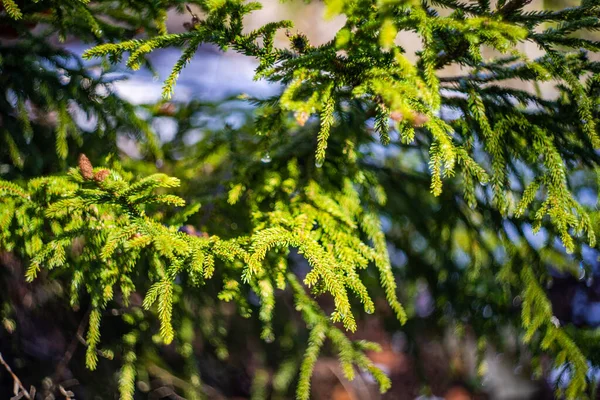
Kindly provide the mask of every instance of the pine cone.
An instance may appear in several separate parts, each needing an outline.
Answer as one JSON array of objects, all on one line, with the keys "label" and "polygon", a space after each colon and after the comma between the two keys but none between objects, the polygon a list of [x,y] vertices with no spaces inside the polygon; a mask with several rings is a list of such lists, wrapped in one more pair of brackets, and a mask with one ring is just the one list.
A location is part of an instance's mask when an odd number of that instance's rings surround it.
[{"label": "pine cone", "polygon": [[94,174],[93,179],[98,182],[103,182],[110,173],[110,171],[105,169],[102,169]]},{"label": "pine cone", "polygon": [[79,158],[78,163],[81,174],[86,180],[90,180],[90,179],[94,178],[93,167],[89,159],[83,153],[78,156],[80,157]]}]

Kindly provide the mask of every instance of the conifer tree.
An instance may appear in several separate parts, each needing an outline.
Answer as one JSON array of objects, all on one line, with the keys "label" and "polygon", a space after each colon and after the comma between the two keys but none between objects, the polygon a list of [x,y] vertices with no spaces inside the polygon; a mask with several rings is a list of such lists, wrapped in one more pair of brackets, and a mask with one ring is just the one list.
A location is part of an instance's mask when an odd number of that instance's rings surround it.
[{"label": "conifer tree", "polygon": [[[387,308],[394,317],[387,322],[392,330],[414,329],[416,284],[425,280],[434,298],[433,325],[473,329],[480,341],[480,352],[505,345],[497,326],[513,326],[523,347],[530,351],[536,376],[548,375],[541,359],[550,355],[553,367],[568,372],[568,382],[554,389],[567,399],[590,398],[596,389],[588,373],[598,362],[597,330],[558,317],[546,291],[553,271],[590,276],[597,262],[598,208],[582,195],[591,191],[597,199],[599,168],[600,63],[595,61],[600,45],[592,33],[600,28],[600,2],[591,0],[559,10],[525,10],[530,0],[485,1],[427,0],[326,0],[326,16],[344,15],[345,24],[328,43],[314,45],[288,21],[270,22],[253,31],[244,30],[244,17],[261,8],[260,2],[229,0],[34,1],[0,0],[0,91],[0,250],[19,259],[31,285],[55,282],[66,290],[56,300],[82,319],[81,332],[74,333],[87,369],[123,399],[133,399],[152,375],[163,375],[172,359],[183,360],[170,370],[179,378],[178,392],[188,398],[210,397],[214,385],[225,391],[228,384],[204,378],[202,357],[223,365],[244,357],[246,341],[254,341],[252,398],[310,398],[314,365],[323,352],[337,356],[347,380],[366,370],[385,393],[391,381],[367,356],[378,344],[352,338],[363,316]],[[178,77],[203,43],[256,59],[256,78],[282,85],[281,93],[270,98],[234,97],[217,102],[170,103]],[[115,65],[123,61],[129,69],[153,68],[147,57],[156,49],[180,47],[181,55],[164,81],[162,103],[136,106],[118,97],[111,88]],[[165,116],[178,122],[174,139],[160,144],[151,121]],[[18,332],[17,304],[8,295],[2,297],[4,329]],[[170,8],[189,15],[185,33],[168,33],[165,19]],[[135,139],[143,153],[139,161],[123,157],[116,144],[120,135]],[[417,35],[423,45],[413,60],[395,39],[407,31]],[[533,84],[550,83],[559,94],[553,98],[506,84],[512,80]],[[83,60],[53,42],[73,36],[89,45]],[[207,119],[222,121],[234,110],[244,118],[240,126],[206,124]],[[543,54],[533,59],[516,48],[523,42],[534,43]],[[275,34],[288,30],[289,47],[276,47]],[[440,72],[450,64],[462,67],[455,77]],[[200,129],[203,137],[190,145],[186,135]],[[15,395],[35,397],[19,383]],[[209,350],[200,352],[194,347],[199,337]],[[52,380],[49,388],[64,389]]]}]

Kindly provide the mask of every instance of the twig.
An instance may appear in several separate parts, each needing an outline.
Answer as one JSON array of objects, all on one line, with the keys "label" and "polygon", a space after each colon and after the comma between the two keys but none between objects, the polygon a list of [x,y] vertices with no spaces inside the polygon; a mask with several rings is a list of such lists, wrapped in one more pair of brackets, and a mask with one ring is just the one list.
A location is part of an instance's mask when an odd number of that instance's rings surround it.
[{"label": "twig", "polygon": [[[146,368],[150,374],[154,375],[165,382],[185,390],[186,389],[199,390],[189,383],[173,375],[168,371],[160,367],[155,364],[151,364]],[[202,382],[201,390],[205,392],[210,398],[217,399],[224,399],[224,397],[214,388]]]},{"label": "twig", "polygon": [[173,398],[176,400],[184,400],[186,399],[176,394],[173,389],[164,386],[154,390],[150,393],[149,398],[155,397],[151,395],[156,393],[157,399],[163,399],[167,397],[169,398]]},{"label": "twig", "polygon": [[327,368],[331,371],[338,380],[346,392],[349,396],[351,400],[356,400],[356,397],[355,392],[351,386],[350,386],[348,381],[334,368],[331,365],[327,364]]},{"label": "twig", "polygon": [[71,391],[67,391],[62,385],[58,385],[60,393],[64,396],[66,400],[69,400],[74,399],[74,393]]},{"label": "twig", "polygon": [[75,335],[72,340],[68,348],[56,369],[52,380],[57,381],[61,376],[64,370],[68,365],[77,347],[80,338],[82,337],[86,322],[88,320],[91,310],[91,306],[86,312],[79,325]]},{"label": "twig", "polygon": [[[89,346],[87,342],[84,337],[80,333],[76,333],[75,338],[83,345],[87,348]],[[112,356],[107,355],[104,351],[97,349],[95,351],[98,356],[111,360],[112,360]]]},{"label": "twig", "polygon": [[348,394],[352,400],[359,399],[372,399],[372,394],[368,387],[368,385],[365,381],[364,377],[360,373],[355,375],[354,381],[348,381],[340,372],[338,368],[335,368],[328,364],[326,365],[335,376],[341,384]]},{"label": "twig", "polygon": [[436,61],[435,68],[440,69],[456,60],[458,58],[462,56],[469,48],[469,42],[463,39],[457,46],[457,47],[449,52],[445,52],[439,55]]},{"label": "twig", "polygon": [[[14,391],[15,397],[19,398],[24,397],[27,399],[31,399],[32,398],[30,394],[24,387],[22,383],[19,378],[15,375],[9,365],[5,361],[0,351],[0,365],[1,363],[12,377],[14,382]],[[36,390],[32,386],[32,391]]]},{"label": "twig", "polygon": [[499,9],[496,13],[503,16],[507,16],[529,4],[533,0],[511,0]]}]

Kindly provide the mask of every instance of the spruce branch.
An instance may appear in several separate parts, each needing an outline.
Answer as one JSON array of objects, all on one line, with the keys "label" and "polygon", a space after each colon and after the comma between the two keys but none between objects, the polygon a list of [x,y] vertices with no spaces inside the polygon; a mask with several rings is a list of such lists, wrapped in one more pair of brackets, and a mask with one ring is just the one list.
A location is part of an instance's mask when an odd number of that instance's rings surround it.
[{"label": "spruce branch", "polygon": [[[86,259],[95,261],[102,270],[100,276],[92,272],[75,272],[72,302],[76,304],[77,292],[83,288],[91,296],[94,307],[90,313],[86,339],[86,364],[91,369],[97,368],[98,356],[109,356],[99,349],[102,311],[113,298],[117,277],[127,278],[143,252],[154,256],[161,267],[150,275],[154,281],[147,292],[143,304],[144,309],[155,313],[160,324],[159,332],[164,344],[176,340],[172,318],[176,300],[176,278],[184,272],[198,285],[214,275],[216,260],[227,264],[242,261],[249,266],[241,272],[239,267],[237,280],[229,280],[219,298],[246,303],[239,295],[239,284],[244,282],[260,294],[261,302],[259,317],[263,325],[262,338],[267,341],[273,340],[272,318],[275,306],[274,283],[267,274],[271,269],[268,255],[276,248],[296,247],[313,268],[304,280],[309,287],[321,282],[334,299],[335,311],[328,316],[316,308],[324,336],[339,321],[350,331],[356,330],[356,322],[351,309],[349,292],[355,293],[368,313],[374,311],[374,303],[355,269],[366,268],[372,261],[380,270],[382,283],[387,297],[402,323],[406,318],[396,296],[394,283],[380,226],[374,222],[366,222],[359,219],[363,212],[358,193],[349,180],[344,185],[344,191],[331,193],[312,181],[304,190],[306,201],[294,204],[290,214],[274,211],[267,216],[280,226],[276,228],[259,229],[249,238],[223,240],[216,237],[197,237],[178,232],[153,220],[142,208],[157,201],[180,205],[176,196],[151,194],[155,189],[176,187],[180,181],[162,174],[152,175],[129,184],[115,170],[95,169],[82,153],[79,162],[80,170],[72,169],[67,177],[46,178],[41,186],[39,181],[30,182],[27,186],[42,207],[20,196],[8,197],[15,187],[2,199],[20,199],[22,209],[36,212],[41,221],[56,222],[68,220],[73,221],[45,237],[30,266],[28,277],[33,280],[41,268],[67,268],[69,261],[68,249],[77,237],[86,239]],[[340,356],[348,369],[348,363],[354,362],[370,371],[373,367],[357,353],[348,354],[350,344],[343,334],[330,333],[331,340],[340,346]],[[122,367],[121,392],[128,396],[134,372],[128,360],[133,359],[134,353],[129,352]],[[310,379],[311,365],[321,347],[316,335],[304,362],[302,386]],[[291,278],[285,264],[280,260],[277,264],[277,287],[284,288]],[[357,229],[364,229],[376,245],[373,249],[352,235]],[[112,221],[108,226],[92,211],[96,207]],[[313,229],[314,220],[323,226],[325,236],[320,238]],[[384,389],[388,386],[375,369],[371,371]],[[325,244],[329,241],[339,242],[333,253]],[[51,197],[40,197],[38,193],[47,191],[49,187],[53,189]],[[93,179],[101,171],[109,172],[103,180]],[[127,269],[115,269],[121,262],[131,267]],[[83,171],[92,172],[92,179],[84,178]],[[295,162],[291,162],[288,170],[295,174]],[[130,294],[134,287],[125,290]]]},{"label": "spruce branch", "polygon": [[[357,367],[370,372],[384,392],[391,382],[363,353],[374,346],[349,340],[344,331],[358,329],[357,306],[374,313],[377,293],[384,297],[401,324],[409,317],[399,300],[398,276],[410,287],[416,270],[437,290],[464,294],[449,299],[452,311],[472,322],[483,300],[494,311],[487,324],[472,324],[483,339],[495,340],[488,327],[502,324],[520,326],[532,354],[551,353],[557,367],[564,363],[572,378],[564,396],[581,399],[589,386],[584,378],[591,351],[557,321],[542,284],[550,264],[559,268],[587,262],[582,253],[596,242],[598,211],[581,200],[581,189],[598,189],[589,183],[598,170],[598,63],[592,55],[600,48],[597,40],[580,36],[583,30],[598,30],[598,6],[593,0],[559,11],[523,11],[529,0],[501,1],[494,12],[487,0],[471,3],[449,0],[421,3],[363,5],[343,0],[327,2],[327,14],[344,14],[345,23],[333,41],[314,46],[302,32],[288,35],[290,49],[275,47],[275,32],[292,25],[286,21],[270,23],[248,32],[242,20],[261,5],[233,0],[194,3],[203,11],[202,21],[194,13],[185,33],[166,33],[165,18],[168,6],[184,11],[182,2],[64,2],[43,13],[37,7],[4,0],[5,16],[20,37],[15,43],[2,43],[0,64],[7,102],[0,102],[0,163],[8,178],[0,182],[0,247],[28,261],[27,281],[47,271],[69,281],[71,305],[89,300],[93,306],[87,333],[87,362],[92,369],[104,353],[97,348],[109,339],[101,313],[117,300],[126,303],[136,292],[145,297],[140,312],[146,330],[158,332],[155,343],[170,343],[185,359],[186,393],[198,393],[199,376],[190,369],[191,342],[183,321],[202,316],[195,308],[200,300],[217,312],[216,299],[232,303],[244,318],[256,312],[262,340],[289,339],[279,328],[280,290],[290,290],[310,337],[308,348],[290,350],[292,362],[303,351],[297,397],[309,397],[312,368],[328,340],[349,380]],[[182,54],[164,84],[163,96],[171,98],[177,78],[204,42],[258,59],[256,78],[284,85],[282,93],[263,100],[248,99],[255,107],[240,128],[214,129],[195,121],[224,117],[215,104],[202,103],[132,106],[114,95],[100,96],[109,86],[107,76],[95,77],[73,54],[53,47],[25,24],[44,23],[44,33],[73,34],[98,45],[84,54],[117,63],[128,54],[127,65],[134,70],[148,65],[147,56],[162,47],[182,47]],[[65,176],[61,171],[83,150],[95,161],[115,144],[119,134],[143,143],[147,155],[164,160],[164,170],[184,179],[146,172],[155,167],[144,160],[95,168],[86,157]],[[137,377],[143,376],[142,355],[136,352],[139,328],[122,337],[121,396],[131,398]],[[220,358],[230,351],[223,336],[225,318],[212,316],[199,327]],[[174,140],[162,147],[151,127],[155,117],[175,118],[178,126]],[[412,63],[395,38],[410,30],[424,45]],[[182,225],[200,206],[185,208],[185,200],[202,200],[209,210],[194,229]],[[297,370],[284,363],[272,382],[284,393]],[[292,248],[308,262],[303,284],[293,272]],[[515,49],[525,40],[535,43],[543,54],[533,60]],[[86,135],[75,117],[79,108],[99,123]],[[542,248],[532,248],[524,231],[545,231]],[[333,308],[326,313],[312,298],[319,293],[333,298]],[[559,94],[549,99],[533,89],[544,81]],[[440,69],[453,64],[467,72],[444,78]],[[197,129],[205,136],[189,147],[182,138]],[[257,374],[255,396],[264,395],[266,375]],[[483,47],[495,50],[496,57],[485,60]],[[378,282],[363,271],[370,268],[377,270]],[[522,81],[519,88],[507,88],[506,81]],[[512,303],[513,292],[520,293],[523,304]],[[505,310],[521,307],[520,319]],[[410,268],[397,268],[398,259],[405,259]],[[258,294],[256,305],[247,300],[250,292]],[[433,6],[449,8],[442,16]]]}]

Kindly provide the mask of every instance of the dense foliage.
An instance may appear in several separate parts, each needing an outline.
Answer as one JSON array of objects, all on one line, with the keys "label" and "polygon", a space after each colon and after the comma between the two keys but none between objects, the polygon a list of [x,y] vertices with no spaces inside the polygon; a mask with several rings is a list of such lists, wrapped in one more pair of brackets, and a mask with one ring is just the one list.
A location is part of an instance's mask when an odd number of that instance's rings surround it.
[{"label": "dense foliage", "polygon": [[[178,370],[186,397],[195,398],[209,393],[200,373],[197,337],[203,337],[218,363],[245,354],[240,343],[257,338],[253,397],[286,396],[295,389],[297,399],[308,399],[314,364],[324,348],[337,355],[348,380],[360,369],[370,371],[384,393],[391,383],[365,354],[378,345],[349,337],[362,313],[374,313],[376,298],[385,298],[396,319],[387,321],[392,330],[415,318],[416,283],[426,281],[436,304],[430,319],[435,326],[473,327],[483,353],[487,342],[500,349],[505,344],[498,325],[514,326],[533,355],[536,374],[546,374],[539,361],[541,354],[551,354],[555,367],[569,370],[568,386],[556,388],[567,398],[583,398],[594,391],[587,370],[598,363],[595,330],[558,319],[545,290],[552,269],[579,275],[595,267],[598,210],[580,194],[597,193],[600,63],[592,59],[600,44],[583,33],[600,29],[600,2],[583,0],[579,6],[553,11],[525,11],[528,0],[461,2],[457,1],[327,0],[326,14],[345,16],[345,24],[330,42],[314,47],[302,33],[289,33],[289,48],[275,47],[276,32],[291,27],[290,21],[269,23],[253,31],[244,30],[243,19],[261,4],[236,0],[201,0],[184,3],[177,1],[55,1],[19,2],[4,0],[0,23],[5,38],[0,45],[1,119],[0,248],[19,257],[27,266],[27,280],[59,281],[70,290],[59,300],[84,309],[86,366],[93,371],[104,357],[119,365],[119,396],[133,399],[137,384],[160,366],[164,346],[173,342],[184,366]],[[203,42],[257,59],[256,78],[282,84],[282,94],[263,100],[241,96],[217,102],[169,103],[178,77]],[[127,68],[152,67],[146,56],[159,48],[179,46],[183,52],[163,86],[164,103],[133,106],[111,92],[112,66],[125,58]],[[70,35],[91,44],[83,58],[101,60],[102,73],[51,41],[54,34],[63,39]],[[161,144],[151,129],[153,119],[172,118],[179,126],[173,140]],[[185,33],[167,33],[165,12],[173,7],[191,16]],[[136,139],[143,154],[139,161],[120,157],[115,140],[122,135]],[[423,44],[414,61],[394,40],[405,32],[414,32]],[[511,79],[534,85],[550,81],[559,94],[552,98],[507,84]],[[536,44],[544,53],[535,60],[515,49],[522,41]],[[463,66],[460,76],[439,73],[453,63]],[[4,324],[11,326],[11,301],[5,298]],[[223,124],[227,113],[239,116],[236,124]],[[543,235],[536,241],[527,233],[532,230]],[[483,50],[497,55],[484,58]]]}]

